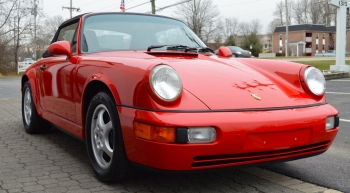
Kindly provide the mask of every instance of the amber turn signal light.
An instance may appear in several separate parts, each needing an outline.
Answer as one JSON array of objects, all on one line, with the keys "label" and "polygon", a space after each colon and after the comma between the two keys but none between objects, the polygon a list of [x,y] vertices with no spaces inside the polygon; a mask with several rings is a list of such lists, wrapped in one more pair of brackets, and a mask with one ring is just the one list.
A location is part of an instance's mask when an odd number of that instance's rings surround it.
[{"label": "amber turn signal light", "polygon": [[176,130],[175,128],[169,127],[159,127],[146,124],[137,122],[134,122],[134,130],[137,137],[144,139],[153,141],[169,143],[173,143],[175,142]]}]

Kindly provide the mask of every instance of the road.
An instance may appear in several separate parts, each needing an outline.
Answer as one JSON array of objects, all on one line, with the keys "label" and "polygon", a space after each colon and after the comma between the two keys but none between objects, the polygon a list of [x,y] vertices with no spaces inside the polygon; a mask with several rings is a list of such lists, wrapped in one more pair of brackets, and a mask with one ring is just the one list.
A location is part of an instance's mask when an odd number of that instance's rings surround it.
[{"label": "road", "polygon": [[11,98],[19,98],[21,97],[20,86],[20,78],[3,78],[2,80],[1,78],[0,89],[0,99]]},{"label": "road", "polygon": [[[350,179],[346,171],[350,171],[348,162],[349,158],[346,154],[350,135],[342,129],[336,140],[336,144],[331,147],[330,151],[322,155],[300,161],[309,165],[306,169],[293,162],[271,166],[267,169],[254,167],[232,170],[223,170],[219,172],[209,172],[201,174],[182,175],[153,173],[145,171],[139,171],[136,179],[129,181],[112,184],[105,184],[97,181],[90,166],[86,152],[85,144],[57,130],[39,135],[29,135],[25,133],[22,123],[21,112],[20,77],[10,79],[0,79],[0,193],[17,192],[124,192],[142,193],[149,192],[236,192],[258,193],[283,192],[289,193],[297,192],[313,192],[336,193],[338,189],[347,192]],[[339,101],[340,94],[329,94],[329,102],[340,108],[341,117],[350,117],[345,105],[350,105]],[[325,182],[330,174],[333,178],[330,183]],[[340,82],[326,82],[336,87]],[[293,176],[293,171],[298,171],[298,175]],[[345,127],[346,122],[341,122],[341,126]],[[328,92],[338,92],[337,88]],[[329,161],[319,163],[320,159]],[[343,173],[338,172],[343,167]]]},{"label": "road", "polygon": [[338,80],[327,81],[327,101],[338,109],[340,113],[340,130],[334,142],[328,151],[321,155],[315,157],[278,164],[273,165],[264,168],[292,177],[310,182],[346,192],[350,192],[350,118],[350,79],[336,79]]}]

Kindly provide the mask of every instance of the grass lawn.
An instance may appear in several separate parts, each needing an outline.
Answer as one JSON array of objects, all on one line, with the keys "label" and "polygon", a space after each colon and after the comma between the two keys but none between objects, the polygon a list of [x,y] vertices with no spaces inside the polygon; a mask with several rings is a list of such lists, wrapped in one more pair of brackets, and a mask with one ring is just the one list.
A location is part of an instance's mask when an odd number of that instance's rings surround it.
[{"label": "grass lawn", "polygon": [[5,75],[0,74],[0,79],[3,78],[10,78],[21,77],[21,76],[23,73],[18,74],[20,75],[16,74],[12,74],[4,76]]},{"label": "grass lawn", "polygon": [[[313,66],[321,70],[330,70],[330,65],[335,65],[335,60],[320,60],[316,61],[292,61],[292,62],[304,64]],[[350,60],[347,60],[345,61],[347,65],[350,65]]]}]

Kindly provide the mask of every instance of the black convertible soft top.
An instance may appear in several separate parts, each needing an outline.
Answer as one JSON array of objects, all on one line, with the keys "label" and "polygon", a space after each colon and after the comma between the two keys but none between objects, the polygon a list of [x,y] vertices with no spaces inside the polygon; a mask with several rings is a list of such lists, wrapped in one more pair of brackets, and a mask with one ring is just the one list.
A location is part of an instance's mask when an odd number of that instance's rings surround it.
[{"label": "black convertible soft top", "polygon": [[63,22],[59,27],[60,28],[61,28],[65,26],[70,24],[70,23],[74,22],[79,19],[83,16],[89,13],[83,13],[85,14],[81,14],[74,17],[70,19]]}]

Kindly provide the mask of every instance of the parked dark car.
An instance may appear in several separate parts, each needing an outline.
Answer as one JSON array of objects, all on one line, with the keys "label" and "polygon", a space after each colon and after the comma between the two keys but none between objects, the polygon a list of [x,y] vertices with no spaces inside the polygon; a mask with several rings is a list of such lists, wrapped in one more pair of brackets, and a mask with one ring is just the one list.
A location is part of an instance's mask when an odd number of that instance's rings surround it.
[{"label": "parked dark car", "polygon": [[[236,46],[225,46],[230,49],[233,55],[232,56],[240,58],[251,58],[252,56],[250,51],[244,50],[240,47]],[[218,53],[217,49],[215,52],[216,56]]]}]

